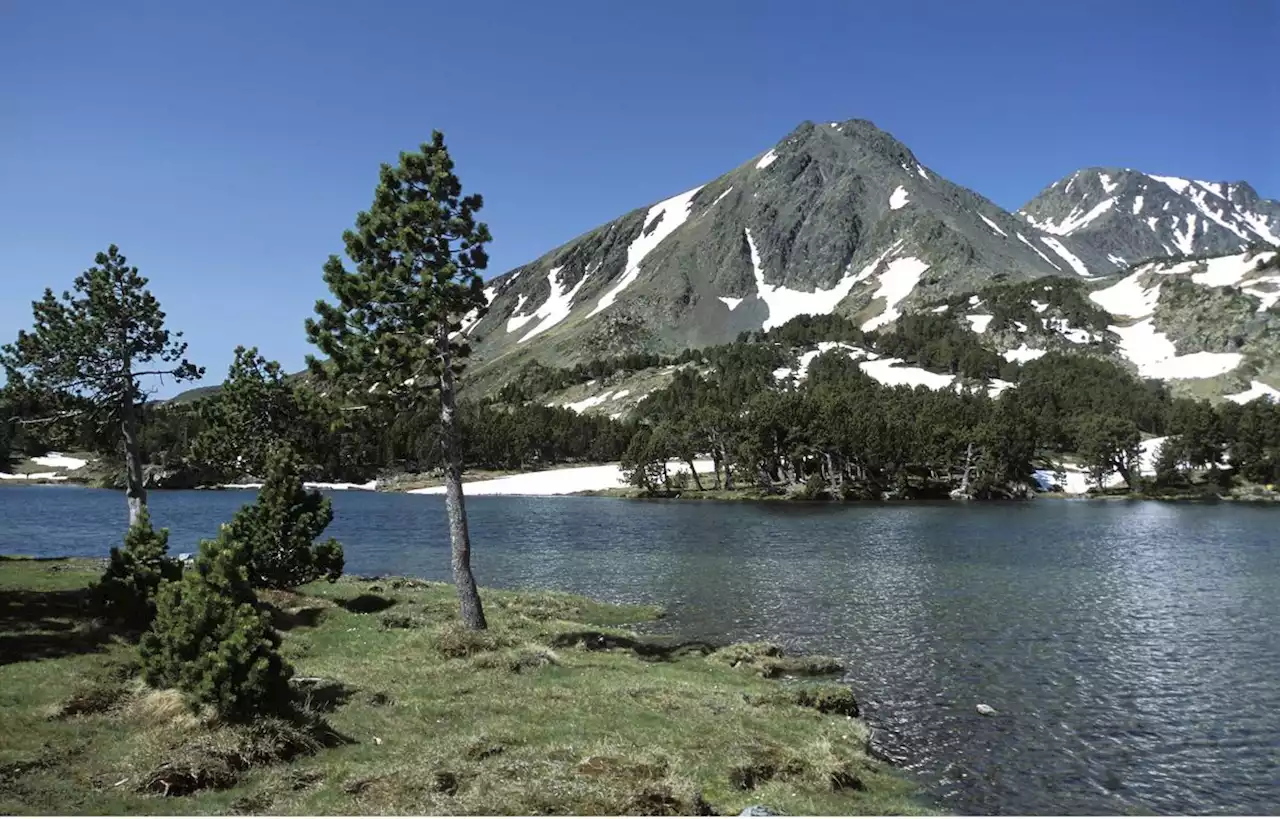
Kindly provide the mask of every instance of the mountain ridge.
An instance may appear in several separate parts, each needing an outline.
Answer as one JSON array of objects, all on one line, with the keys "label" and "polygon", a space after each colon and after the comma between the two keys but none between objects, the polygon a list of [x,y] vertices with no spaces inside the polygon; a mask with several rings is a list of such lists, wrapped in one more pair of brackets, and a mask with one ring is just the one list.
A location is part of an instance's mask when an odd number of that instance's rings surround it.
[{"label": "mountain ridge", "polygon": [[488,315],[465,329],[477,339],[477,368],[504,357],[528,358],[521,346],[541,335],[536,357],[546,361],[574,360],[588,350],[611,354],[633,350],[668,351],[731,340],[741,332],[777,326],[796,314],[840,311],[874,327],[892,322],[904,307],[983,280],[1080,273],[1071,251],[977,193],[929,171],[905,145],[866,119],[832,123],[804,122],[775,145],[715,179],[650,206],[633,210],[488,282],[493,297]]}]

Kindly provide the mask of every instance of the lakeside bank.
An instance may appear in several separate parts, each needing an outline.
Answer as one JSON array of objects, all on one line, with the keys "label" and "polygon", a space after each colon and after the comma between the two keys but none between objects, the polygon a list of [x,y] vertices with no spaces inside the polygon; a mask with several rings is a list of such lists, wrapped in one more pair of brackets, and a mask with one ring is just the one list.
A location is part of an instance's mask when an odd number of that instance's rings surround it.
[{"label": "lakeside bank", "polygon": [[134,645],[92,617],[87,587],[101,572],[101,561],[0,558],[0,589],[4,596],[0,664],[1,716],[11,738],[0,751],[0,810],[7,813],[427,813],[730,814],[759,803],[785,815],[928,813],[913,797],[913,787],[870,753],[870,733],[848,688],[832,682],[839,665],[826,658],[791,657],[769,644],[713,645],[637,636],[625,627],[661,618],[654,607],[603,604],[568,594],[483,590],[492,629],[478,634],[459,629],[452,586],[406,578],[354,578],[308,586],[295,593],[265,593],[304,705],[324,731],[296,737],[286,725],[241,729],[203,723],[186,714],[171,692],[152,692],[138,682]]}]

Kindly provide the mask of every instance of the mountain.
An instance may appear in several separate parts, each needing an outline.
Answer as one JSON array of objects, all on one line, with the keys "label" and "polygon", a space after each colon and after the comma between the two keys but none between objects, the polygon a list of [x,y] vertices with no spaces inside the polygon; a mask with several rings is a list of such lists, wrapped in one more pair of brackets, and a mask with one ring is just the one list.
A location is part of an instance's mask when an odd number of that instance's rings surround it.
[{"label": "mountain", "polygon": [[[525,384],[543,384],[537,367],[563,368],[636,354],[669,356],[777,328],[799,315],[840,315],[868,333],[891,331],[905,314],[949,312],[1004,361],[1017,364],[1054,351],[1110,356],[1136,372],[1187,381],[1184,354],[1239,355],[1242,365],[1215,376],[1214,395],[1238,388],[1249,372],[1280,386],[1266,333],[1273,331],[1280,278],[1248,272],[1276,262],[1262,252],[1280,244],[1280,202],[1263,199],[1245,182],[1202,182],[1114,168],[1086,168],[1049,186],[1015,215],[926,168],[905,145],[867,120],[802,124],[770,149],[712,180],[616,218],[487,283],[488,312],[462,322],[474,350],[465,384],[472,394],[494,394],[521,372]],[[666,365],[624,382],[612,377],[564,381],[542,398],[562,406],[620,416],[672,374]],[[1162,280],[1171,306],[1142,316],[1115,311],[1115,298],[1090,293],[1118,286],[1156,294]],[[1176,345],[1176,356],[1161,346],[1159,365],[1142,343]],[[1146,319],[1160,338],[1136,339]]]},{"label": "mountain", "polygon": [[1177,256],[1211,256],[1235,253],[1257,243],[1280,245],[1280,202],[1263,199],[1246,182],[1208,182],[1148,174],[1129,169],[1091,168],[1078,171],[1046,188],[1018,212],[1028,226],[1059,238],[1094,272],[1110,271],[1155,258]]},{"label": "mountain", "polygon": [[867,331],[889,325],[904,311],[989,282],[1029,280],[1049,275],[1086,275],[1090,273],[1065,243],[924,167],[907,147],[866,120],[802,124],[773,148],[715,179],[650,206],[634,210],[489,282],[489,314],[464,328],[475,348],[474,369],[481,378],[533,359],[558,365],[635,351],[667,352],[730,341],[743,332],[777,327],[796,315],[838,312],[856,319]]},{"label": "mountain", "polygon": [[[1147,262],[1103,278],[1052,276],[1029,281],[997,283],[953,295],[938,304],[905,313],[891,330],[851,338],[834,322],[825,332],[815,324],[808,333],[774,333],[751,344],[778,361],[774,376],[781,385],[801,382],[821,354],[840,349],[871,379],[888,386],[903,385],[939,390],[973,388],[993,396],[1018,387],[1022,366],[1051,354],[1107,359],[1137,377],[1163,380],[1175,396],[1225,399],[1241,404],[1262,396],[1280,397],[1280,252],[1254,249],[1224,256]],[[532,393],[542,403],[618,418],[631,414],[646,397],[668,385],[685,364],[620,367],[605,376],[580,374],[571,385]]]}]

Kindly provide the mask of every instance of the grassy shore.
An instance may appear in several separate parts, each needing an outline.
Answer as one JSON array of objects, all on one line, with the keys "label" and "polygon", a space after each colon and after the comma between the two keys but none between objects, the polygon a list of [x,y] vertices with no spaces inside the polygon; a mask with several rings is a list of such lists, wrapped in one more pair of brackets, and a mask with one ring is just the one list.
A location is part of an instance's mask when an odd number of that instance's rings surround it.
[{"label": "grassy shore", "polygon": [[484,592],[492,629],[480,635],[458,629],[452,587],[407,579],[353,580],[265,596],[284,636],[282,651],[295,667],[300,706],[296,720],[266,720],[249,727],[216,726],[189,715],[176,692],[148,690],[136,677],[135,647],[91,616],[86,587],[102,569],[96,561],[0,559],[0,725],[0,813],[208,813],[651,814],[734,813],[758,803],[786,814],[919,814],[911,786],[868,753],[868,732],[847,689],[808,675],[831,674],[837,666],[824,658],[787,658],[768,645],[714,646],[639,638],[621,627],[661,616],[653,608],[607,605],[556,593]]}]

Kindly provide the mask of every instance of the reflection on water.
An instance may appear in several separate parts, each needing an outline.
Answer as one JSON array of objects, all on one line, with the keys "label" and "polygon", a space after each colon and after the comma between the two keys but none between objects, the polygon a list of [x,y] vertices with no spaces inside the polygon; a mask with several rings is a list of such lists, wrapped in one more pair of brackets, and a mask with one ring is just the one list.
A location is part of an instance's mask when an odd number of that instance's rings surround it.
[{"label": "reflection on water", "polygon": [[[1279,810],[1280,656],[1275,596],[1280,578],[1280,508],[1048,501],[1014,505],[932,504],[847,506],[614,501],[605,499],[476,498],[469,501],[478,578],[488,585],[556,588],[622,601],[659,601],[670,613],[663,627],[714,640],[773,639],[795,649],[844,657],[880,745],[923,783],[947,811],[990,813],[1273,813]],[[334,495],[337,517],[330,531],[347,545],[348,569],[355,573],[402,573],[444,579],[448,568],[446,532],[440,498],[347,493]],[[118,494],[70,488],[0,488],[0,552],[103,555],[124,521],[124,504]],[[252,494],[175,492],[154,494],[152,510],[159,523],[173,528],[173,551],[190,551]],[[975,713],[977,702],[991,703],[1000,713],[988,719]]]}]

